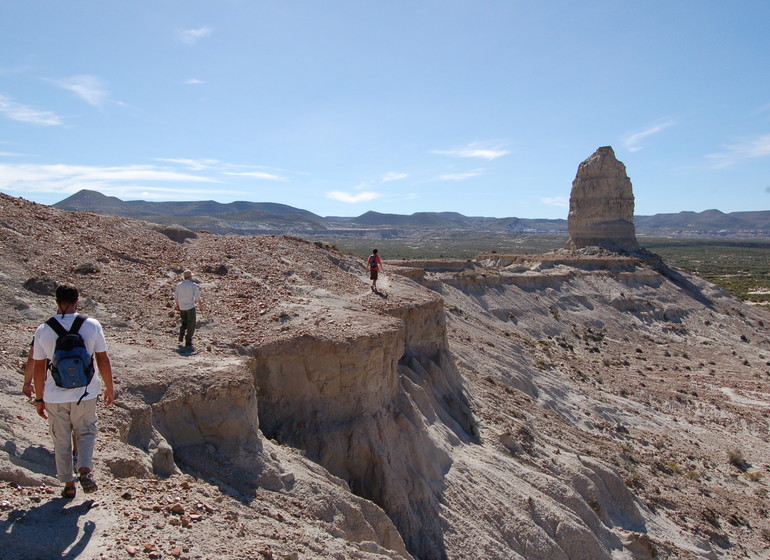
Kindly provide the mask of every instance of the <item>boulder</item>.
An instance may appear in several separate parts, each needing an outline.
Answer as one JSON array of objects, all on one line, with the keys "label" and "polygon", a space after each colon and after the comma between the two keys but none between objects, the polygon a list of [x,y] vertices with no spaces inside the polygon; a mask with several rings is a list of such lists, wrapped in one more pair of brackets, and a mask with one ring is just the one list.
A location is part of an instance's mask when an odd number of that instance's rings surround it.
[{"label": "boulder", "polygon": [[625,165],[616,158],[612,147],[606,146],[599,149],[579,165],[576,177],[572,184],[568,222],[569,241],[567,247],[574,249],[580,249],[591,246],[597,246],[613,251],[635,252],[639,249],[634,227],[634,199],[631,182],[626,173]]}]

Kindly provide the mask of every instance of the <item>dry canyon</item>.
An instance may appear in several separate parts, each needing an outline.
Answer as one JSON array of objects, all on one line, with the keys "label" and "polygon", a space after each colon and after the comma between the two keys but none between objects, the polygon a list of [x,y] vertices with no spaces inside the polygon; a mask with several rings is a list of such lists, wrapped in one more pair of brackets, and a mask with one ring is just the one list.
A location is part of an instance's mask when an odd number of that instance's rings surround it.
[{"label": "dry canyon", "polygon": [[[483,254],[464,261],[386,261],[380,294],[371,292],[362,260],[322,243],[284,236],[225,236],[86,212],[68,212],[0,194],[0,402],[0,539],[3,558],[368,559],[513,559],[546,560],[767,558],[770,553],[770,341],[767,310],[746,305],[714,286],[643,251],[620,255],[595,246],[538,255]],[[60,498],[48,428],[21,392],[23,366],[35,328],[55,311],[53,286],[66,280],[81,288],[81,310],[104,324],[116,381],[117,403],[99,407],[100,431],[95,457],[99,492],[67,501]],[[193,351],[177,345],[173,288],[185,268],[192,269],[205,298]]]}]

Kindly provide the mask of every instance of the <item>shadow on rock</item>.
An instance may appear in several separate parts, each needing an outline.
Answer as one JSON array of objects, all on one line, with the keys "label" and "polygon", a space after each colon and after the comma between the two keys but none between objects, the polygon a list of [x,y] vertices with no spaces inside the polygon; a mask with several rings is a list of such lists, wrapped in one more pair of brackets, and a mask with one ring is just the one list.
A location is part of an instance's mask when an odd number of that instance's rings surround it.
[{"label": "shadow on rock", "polygon": [[653,263],[653,266],[659,273],[684,290],[694,299],[709,309],[714,311],[714,303],[694,284],[683,275],[671,267],[661,262],[659,263]]},{"label": "shadow on rock", "polygon": [[6,441],[2,449],[8,453],[8,457],[12,464],[42,474],[53,477],[56,476],[55,458],[53,452],[41,446],[30,446],[26,448],[19,454],[19,450],[16,444],[11,441]]},{"label": "shadow on rock", "polygon": [[96,529],[96,524],[89,520],[83,523],[82,530],[79,524],[80,518],[90,510],[94,504],[93,500],[88,500],[76,505],[68,505],[72,503],[62,498],[55,498],[39,506],[26,511],[15,510],[9,513],[7,520],[0,522],[0,535],[4,535],[2,557],[8,560],[16,559],[37,558],[76,559],[84,552]]}]

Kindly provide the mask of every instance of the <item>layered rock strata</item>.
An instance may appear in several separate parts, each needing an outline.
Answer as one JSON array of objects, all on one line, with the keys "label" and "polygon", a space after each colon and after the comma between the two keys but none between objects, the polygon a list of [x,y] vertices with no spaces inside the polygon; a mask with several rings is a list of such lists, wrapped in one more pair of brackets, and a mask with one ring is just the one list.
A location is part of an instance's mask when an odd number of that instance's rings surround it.
[{"label": "layered rock strata", "polygon": [[332,474],[342,479],[355,494],[371,500],[384,509],[399,530],[409,550],[421,558],[446,558],[440,512],[443,481],[452,464],[451,449],[474,441],[477,430],[459,375],[448,353],[442,302],[437,297],[427,297],[424,301],[388,310],[392,317],[380,316],[382,325],[379,333],[358,337],[345,343],[308,336],[297,339],[278,341],[258,348],[253,363],[255,381],[258,388],[261,430],[269,437],[303,450]]},{"label": "layered rock strata", "polygon": [[634,198],[631,181],[627,175],[625,165],[616,159],[613,149],[608,146],[599,149],[580,164],[572,186],[568,223],[569,240],[568,248],[579,249],[591,246],[598,246],[614,251],[632,252],[639,249],[636,238],[634,222]]}]

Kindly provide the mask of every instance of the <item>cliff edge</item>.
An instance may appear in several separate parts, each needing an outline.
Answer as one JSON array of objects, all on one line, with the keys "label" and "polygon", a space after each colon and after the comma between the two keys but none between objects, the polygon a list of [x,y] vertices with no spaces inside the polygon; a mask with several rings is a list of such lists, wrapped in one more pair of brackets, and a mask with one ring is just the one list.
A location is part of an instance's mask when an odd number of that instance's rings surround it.
[{"label": "cliff edge", "polygon": [[[763,311],[748,307],[707,283],[650,258],[565,252],[542,256],[482,255],[472,262],[387,262],[380,295],[369,290],[362,262],[327,245],[281,236],[247,237],[219,236],[89,213],[66,212],[0,195],[0,240],[2,244],[0,359],[3,450],[0,454],[0,523],[7,559],[74,554],[83,558],[469,558],[705,558],[760,557],[768,548],[767,492],[770,341]],[[104,323],[115,371],[119,401],[111,409],[100,407],[100,438],[95,456],[100,493],[68,503],[58,499],[48,429],[21,394],[21,368],[35,327],[53,313],[52,286],[66,280],[80,286],[82,311]],[[172,289],[184,268],[194,269],[206,301],[192,353],[176,345]],[[44,542],[34,536],[53,525],[55,536]]]}]

